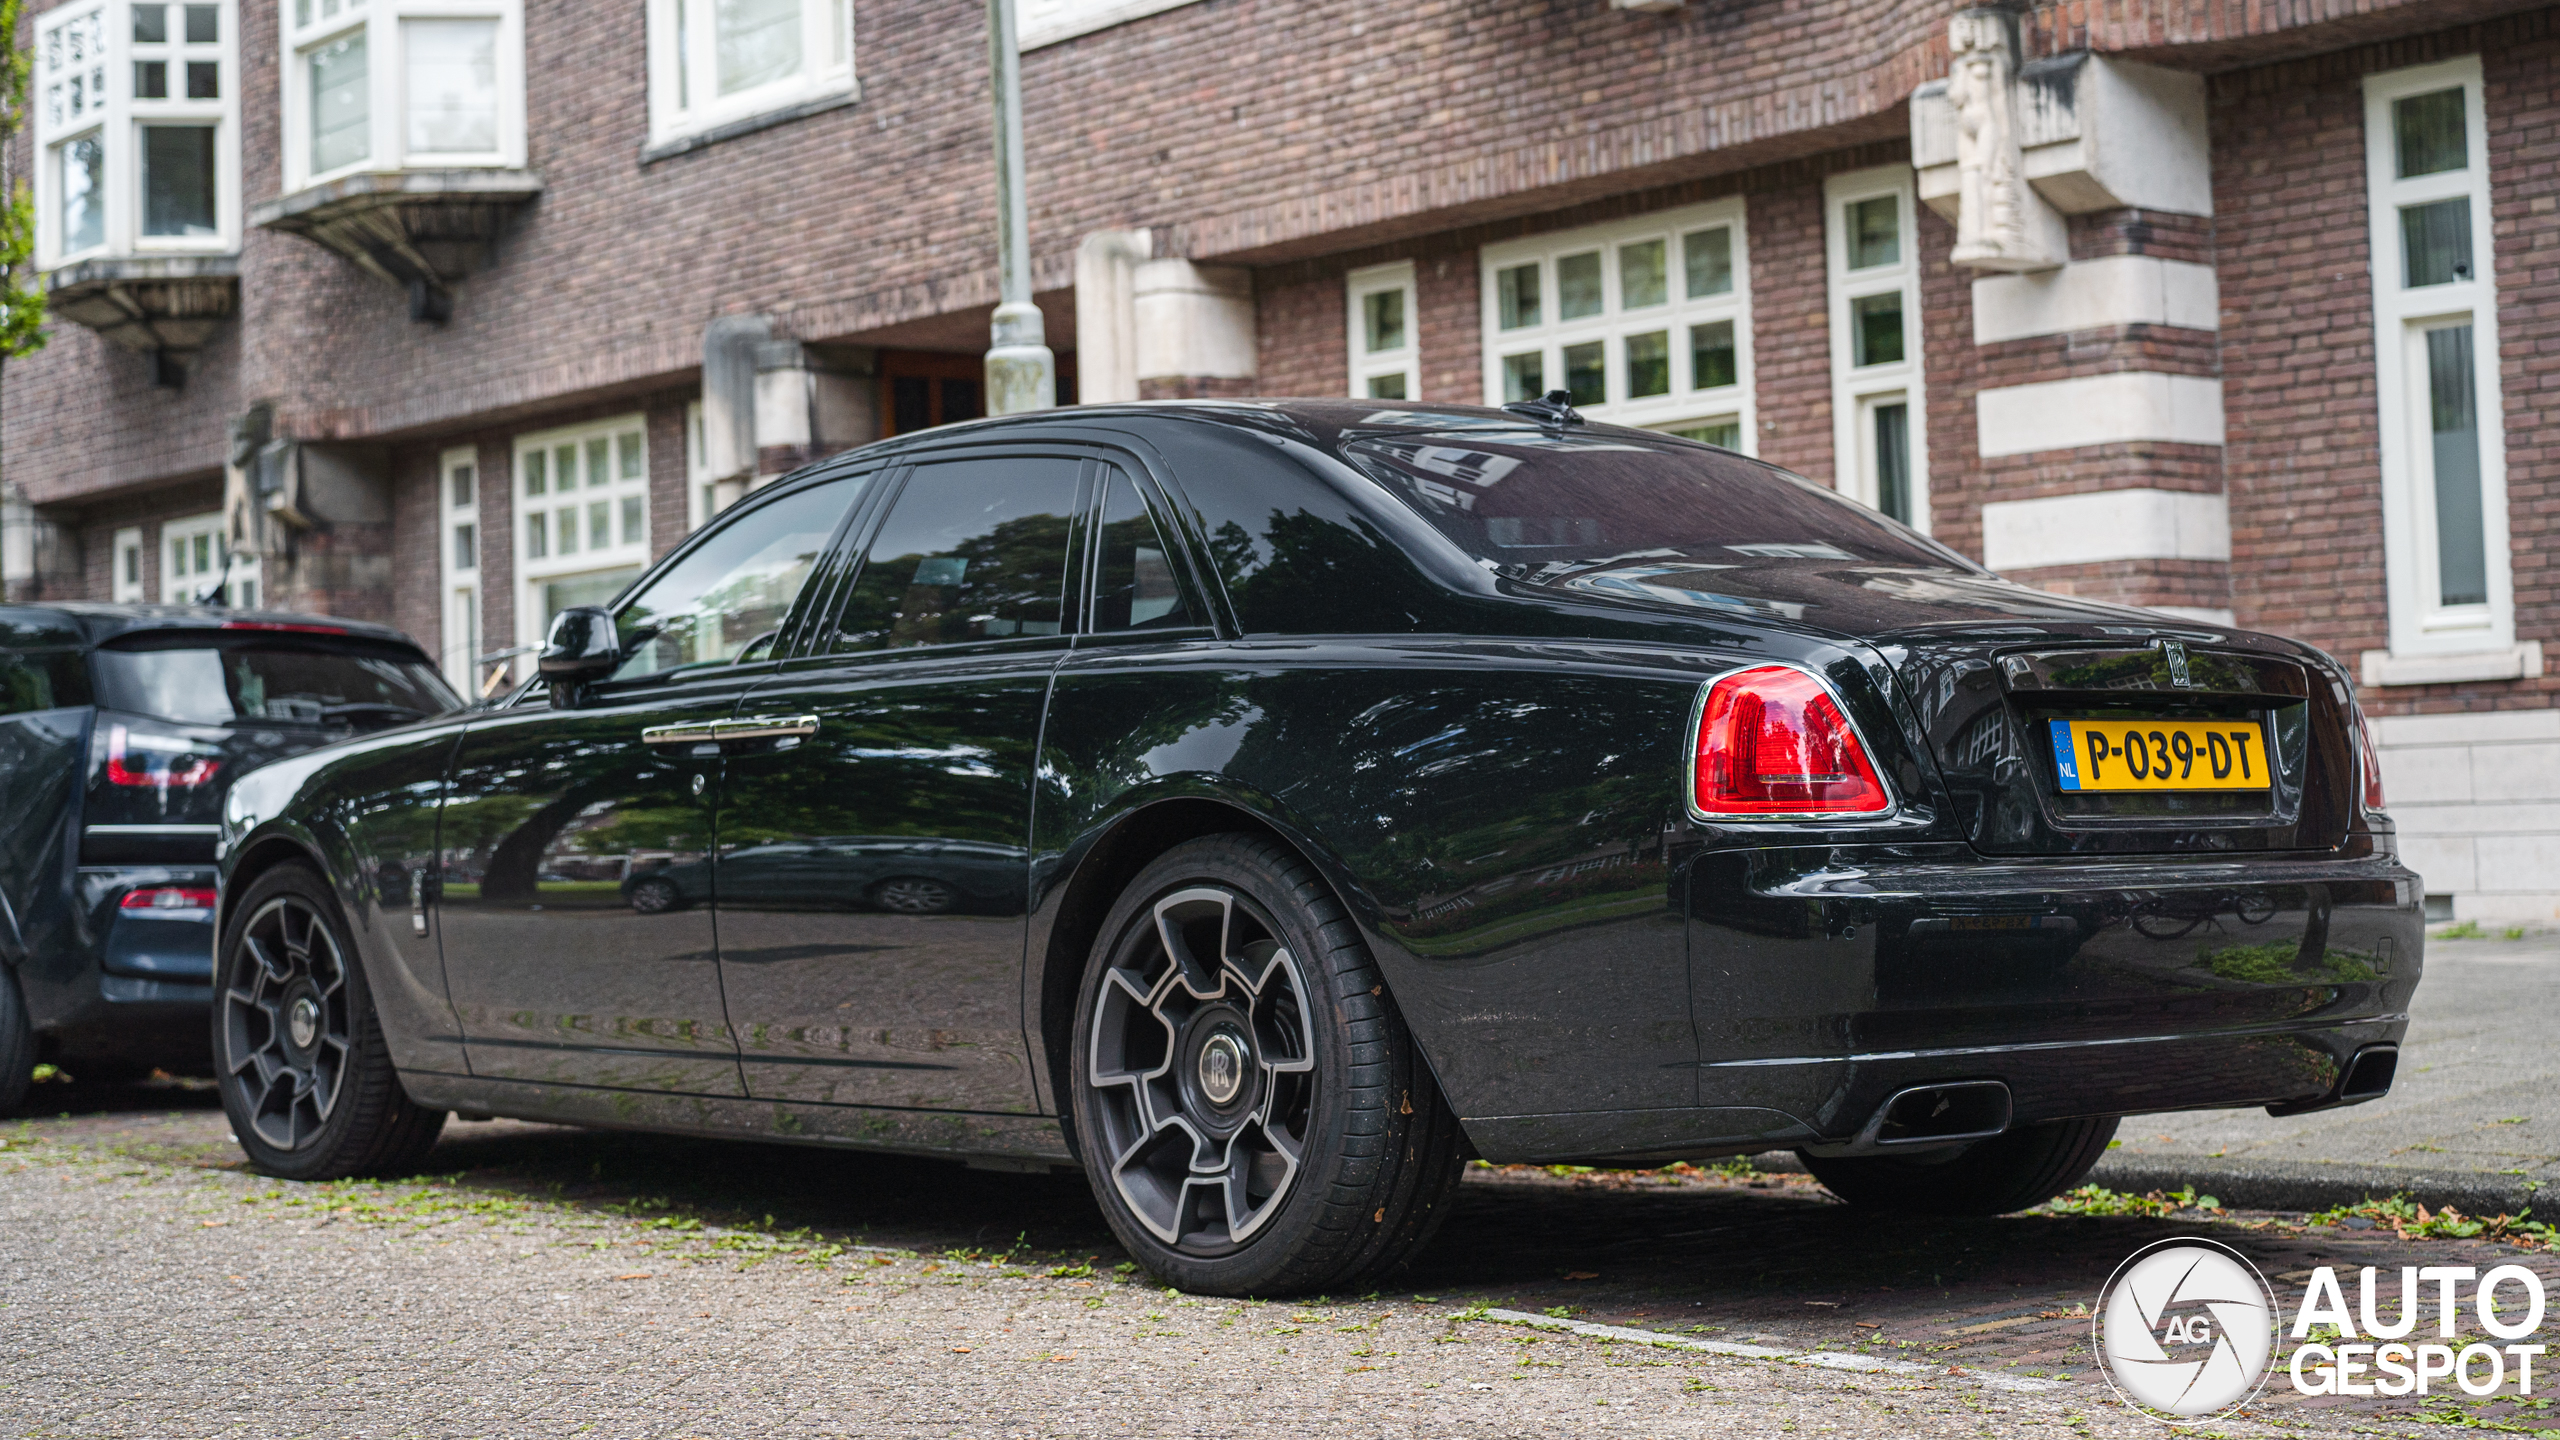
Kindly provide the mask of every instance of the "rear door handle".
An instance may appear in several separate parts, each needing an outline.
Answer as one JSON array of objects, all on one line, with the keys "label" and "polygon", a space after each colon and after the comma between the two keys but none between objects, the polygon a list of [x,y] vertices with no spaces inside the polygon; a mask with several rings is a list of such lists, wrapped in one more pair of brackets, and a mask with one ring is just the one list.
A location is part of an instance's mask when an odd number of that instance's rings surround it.
[{"label": "rear door handle", "polygon": [[718,738],[717,727],[721,722],[704,721],[646,727],[641,733],[642,742],[649,745],[687,745],[712,742]]},{"label": "rear door handle", "polygon": [[713,722],[711,728],[713,738],[723,742],[743,740],[806,737],[816,733],[821,723],[816,715],[766,715]]}]

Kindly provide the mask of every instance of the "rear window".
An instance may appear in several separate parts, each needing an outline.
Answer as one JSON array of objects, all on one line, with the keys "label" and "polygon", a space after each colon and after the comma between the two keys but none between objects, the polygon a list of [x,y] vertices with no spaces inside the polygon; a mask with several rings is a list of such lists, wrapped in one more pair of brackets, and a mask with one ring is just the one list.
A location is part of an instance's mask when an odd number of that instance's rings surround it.
[{"label": "rear window", "polygon": [[1793,561],[1975,570],[1971,564],[1907,528],[1837,493],[1768,466],[1707,447],[1630,437],[1521,435],[1500,437],[1446,436],[1365,440],[1346,447],[1347,458],[1392,490],[1463,550],[1515,579],[1567,585],[1591,571],[1675,563],[1690,569]]},{"label": "rear window", "polygon": [[150,637],[94,652],[101,702],[109,708],[187,723],[212,724],[247,721],[371,729],[448,712],[461,704],[435,669],[423,659],[390,646],[320,645],[262,638],[209,645],[189,636]]}]

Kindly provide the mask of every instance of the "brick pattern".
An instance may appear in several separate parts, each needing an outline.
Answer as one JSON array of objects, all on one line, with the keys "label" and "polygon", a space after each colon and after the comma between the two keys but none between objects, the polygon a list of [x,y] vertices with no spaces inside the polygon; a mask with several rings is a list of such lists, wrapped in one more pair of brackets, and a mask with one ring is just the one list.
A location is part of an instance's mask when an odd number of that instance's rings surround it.
[{"label": "brick pattern", "polygon": [[2208,609],[2229,609],[2231,604],[2231,565],[2218,561],[2151,559],[2021,569],[2007,572],[2005,578],[2039,589],[2113,603],[2147,606],[2161,605]]},{"label": "brick pattern", "polygon": [[2211,265],[2214,259],[2214,223],[2212,218],[2132,209],[2123,209],[2066,217],[2070,258],[2080,260],[2127,254],[2151,255],[2164,259]]},{"label": "brick pattern", "polygon": [[[1823,192],[1819,177],[1811,177],[1783,190],[1750,197],[1746,209],[1751,286],[1753,371],[1759,430],[1756,453],[1765,460],[1825,484],[1835,483],[1831,350]],[[1925,230],[1918,239],[1925,254],[1945,247],[1932,242]]]}]

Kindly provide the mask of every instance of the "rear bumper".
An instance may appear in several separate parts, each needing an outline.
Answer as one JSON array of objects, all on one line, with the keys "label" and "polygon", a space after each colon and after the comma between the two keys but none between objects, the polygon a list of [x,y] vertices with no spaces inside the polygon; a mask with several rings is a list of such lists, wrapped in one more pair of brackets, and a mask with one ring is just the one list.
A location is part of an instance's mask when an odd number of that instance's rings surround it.
[{"label": "rear bumper", "polygon": [[1726,853],[1703,857],[1690,874],[1690,949],[1700,1037],[1700,1102],[1782,1109],[1824,1140],[1851,1137],[1890,1093],[1905,1086],[1979,1078],[2008,1084],[2020,1123],[2077,1116],[2314,1103],[2331,1096],[2358,1049],[2400,1040],[2423,961],[2419,878],[2388,855],[2302,860],[2225,857],[1986,861],[1966,850],[1868,855],[1831,849]]},{"label": "rear bumper", "polygon": [[214,932],[211,912],[126,912],[119,905],[129,890],[157,886],[213,888],[217,874],[211,866],[155,865],[82,866],[75,882],[75,921],[57,943],[29,957],[18,974],[44,1053],[63,1058],[110,1058],[186,1071],[200,1070],[207,1064]]}]

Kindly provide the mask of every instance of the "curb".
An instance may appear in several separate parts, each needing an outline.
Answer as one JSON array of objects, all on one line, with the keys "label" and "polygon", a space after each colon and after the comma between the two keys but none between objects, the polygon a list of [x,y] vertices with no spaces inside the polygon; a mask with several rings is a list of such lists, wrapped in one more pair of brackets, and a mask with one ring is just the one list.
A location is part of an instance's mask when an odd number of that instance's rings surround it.
[{"label": "curb", "polygon": [[1802,1350],[1734,1342],[1704,1340],[1629,1327],[1553,1317],[1500,1308],[1488,1308],[1460,1318],[1573,1334],[1598,1340],[1627,1342],[1741,1358],[1774,1360],[1831,1369],[1919,1378],[1949,1378],[1991,1389],[2030,1393],[2071,1389],[2070,1381],[2008,1375],[1966,1367],[1942,1366],[1842,1351]]},{"label": "curb", "polygon": [[2538,1184],[2528,1177],[2365,1164],[2282,1162],[2153,1155],[2125,1155],[2120,1152],[2101,1159],[2088,1180],[2112,1190],[2136,1194],[2191,1186],[2235,1209],[2313,1211],[2406,1193],[2415,1202],[2436,1210],[2451,1205],[2467,1215],[2513,1214],[2529,1208],[2560,1215],[2560,1194],[2537,1197]]}]

